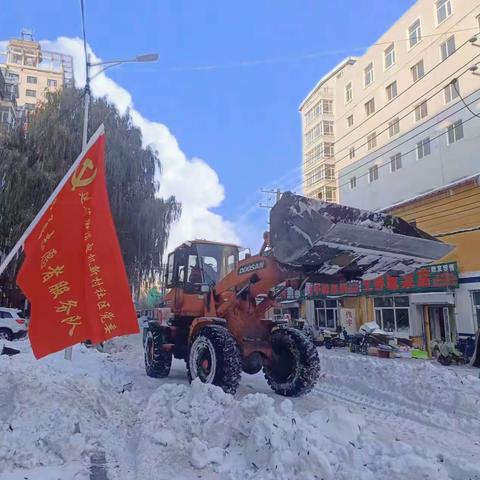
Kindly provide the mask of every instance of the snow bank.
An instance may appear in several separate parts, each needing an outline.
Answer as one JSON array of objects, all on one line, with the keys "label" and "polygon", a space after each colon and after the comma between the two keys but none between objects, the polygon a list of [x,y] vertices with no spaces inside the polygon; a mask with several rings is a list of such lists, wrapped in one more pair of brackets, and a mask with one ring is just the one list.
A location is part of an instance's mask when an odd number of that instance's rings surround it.
[{"label": "snow bank", "polygon": [[257,392],[267,386],[261,375],[244,376],[243,385],[236,397],[225,394],[221,389],[196,382],[188,386],[183,362],[174,362],[169,378],[163,380],[146,377],[143,366],[141,337],[133,336],[109,342],[105,353],[82,347],[75,347],[72,362],[64,361],[62,352],[36,362],[26,341],[12,344],[23,353],[12,357],[0,356],[0,480],[92,480],[90,469],[93,458],[104,458],[108,480],[185,480],[189,479],[216,480],[292,480],[368,480],[389,479],[460,480],[480,478],[479,412],[480,380],[460,369],[448,369],[423,361],[383,360],[321,349],[322,379],[309,396],[291,399],[258,393],[242,395],[246,390]]},{"label": "snow bank", "polygon": [[176,474],[179,465],[190,464],[192,468],[201,469],[207,468],[233,479],[257,478],[262,479],[333,479],[340,462],[348,457],[347,450],[357,438],[366,423],[361,415],[351,413],[344,407],[328,407],[303,416],[294,409],[292,401],[284,399],[276,409],[274,399],[263,394],[250,394],[238,400],[219,389],[196,381],[190,386],[172,384],[161,387],[151,397],[142,422],[142,439],[139,478],[154,478],[160,464],[164,473]]},{"label": "snow bank", "polygon": [[82,347],[75,348],[73,362],[63,360],[63,352],[37,361],[30,352],[28,341],[16,342],[12,346],[25,352],[12,357],[0,356],[0,479],[17,479],[16,474],[5,472],[28,471],[31,479],[62,480],[87,478],[91,455],[98,451],[115,452],[121,445],[133,413],[130,403],[125,401],[121,392],[123,384],[127,382],[121,372],[113,365],[108,368],[102,368],[106,356],[93,349]]},{"label": "snow bank", "polygon": [[396,411],[412,418],[436,425],[440,424],[447,427],[464,429],[480,436],[480,380],[473,372],[469,375],[461,375],[459,368],[446,368],[434,362],[409,359],[381,359],[349,353],[342,350],[330,350],[320,349],[323,378],[323,383],[331,392],[336,391],[340,397],[344,389],[354,390],[360,404],[363,397],[374,398],[387,409],[393,406]]}]

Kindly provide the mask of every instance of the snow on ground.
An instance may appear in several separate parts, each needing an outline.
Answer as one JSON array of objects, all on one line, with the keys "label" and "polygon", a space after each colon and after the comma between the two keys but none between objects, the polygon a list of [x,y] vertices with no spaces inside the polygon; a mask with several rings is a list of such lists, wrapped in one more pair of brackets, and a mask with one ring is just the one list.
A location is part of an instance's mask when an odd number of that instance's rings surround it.
[{"label": "snow on ground", "polygon": [[163,380],[147,378],[144,371],[140,336],[132,336],[111,341],[107,354],[83,347],[75,347],[72,362],[65,361],[61,352],[36,362],[31,353],[28,341],[14,342],[8,346],[22,350],[22,354],[11,357],[0,356],[0,480],[82,480],[233,479],[369,480],[378,479],[480,479],[480,382],[477,369],[462,367],[443,367],[433,362],[401,359],[389,360],[350,354],[340,349],[329,351],[320,348],[322,372],[318,386],[306,397],[287,399],[274,395],[269,389],[261,374],[245,377],[235,398],[214,387],[196,383],[191,386],[187,383],[184,362],[175,361],[169,378]]}]

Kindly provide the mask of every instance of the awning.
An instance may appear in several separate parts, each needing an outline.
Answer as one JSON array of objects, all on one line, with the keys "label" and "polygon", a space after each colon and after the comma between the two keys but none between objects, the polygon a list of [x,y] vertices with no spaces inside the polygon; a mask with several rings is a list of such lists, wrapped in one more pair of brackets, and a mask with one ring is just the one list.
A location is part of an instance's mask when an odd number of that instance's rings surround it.
[{"label": "awning", "polygon": [[427,293],[422,293],[412,294],[409,296],[410,304],[425,305],[455,305],[454,294],[447,292],[429,292]]}]

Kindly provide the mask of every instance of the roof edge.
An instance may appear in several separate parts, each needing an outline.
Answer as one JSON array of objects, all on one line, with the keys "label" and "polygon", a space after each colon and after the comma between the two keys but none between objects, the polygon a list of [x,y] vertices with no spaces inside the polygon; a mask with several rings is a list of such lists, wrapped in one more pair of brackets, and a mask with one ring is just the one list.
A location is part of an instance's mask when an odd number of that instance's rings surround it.
[{"label": "roof edge", "polygon": [[324,83],[338,73],[342,69],[347,65],[353,65],[358,59],[358,57],[349,56],[336,65],[333,69],[326,73],[317,83],[314,87],[307,95],[301,103],[297,109],[301,110],[310,97],[314,94],[317,89],[321,87],[323,83]]}]

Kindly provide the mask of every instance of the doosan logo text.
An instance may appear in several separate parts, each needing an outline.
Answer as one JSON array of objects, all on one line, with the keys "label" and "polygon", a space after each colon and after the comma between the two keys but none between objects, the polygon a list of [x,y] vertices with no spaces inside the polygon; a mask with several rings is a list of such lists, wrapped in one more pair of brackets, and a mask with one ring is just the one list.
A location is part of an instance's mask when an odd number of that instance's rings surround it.
[{"label": "doosan logo text", "polygon": [[247,273],[251,273],[251,272],[265,268],[265,261],[263,260],[261,261],[257,261],[257,262],[242,266],[238,269],[238,274],[241,275]]}]

